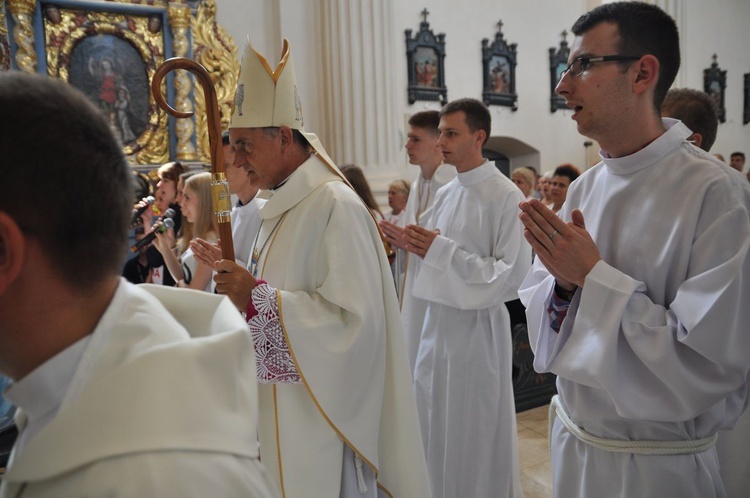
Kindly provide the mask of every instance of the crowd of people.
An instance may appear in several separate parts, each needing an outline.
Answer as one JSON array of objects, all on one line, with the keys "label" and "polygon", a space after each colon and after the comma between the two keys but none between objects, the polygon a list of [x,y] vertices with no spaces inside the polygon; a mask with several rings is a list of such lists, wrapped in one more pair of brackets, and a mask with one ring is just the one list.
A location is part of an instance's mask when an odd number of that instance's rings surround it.
[{"label": "crowd of people", "polygon": [[[419,172],[414,181],[399,179],[388,185],[389,212],[381,212],[360,166],[336,166],[315,134],[304,129],[291,48],[286,39],[276,69],[248,42],[240,65],[244,99],[237,101],[222,139],[227,179],[234,202],[231,218],[235,259],[224,259],[211,203],[211,175],[170,161],[159,169],[153,205],[146,198],[133,205],[131,170],[104,115],[77,90],[54,79],[12,72],[0,74],[0,153],[4,158],[0,202],[0,371],[12,380],[4,395],[15,407],[19,434],[0,488],[0,496],[60,496],[435,497],[522,497],[512,375],[513,352],[507,303],[520,298],[525,308],[536,371],[557,374],[557,392],[550,402],[550,446],[554,495],[559,498],[617,496],[736,497],[750,490],[745,454],[750,428],[745,412],[750,374],[750,183],[743,174],[744,154],[735,152],[729,166],[708,153],[716,136],[716,108],[698,92],[670,89],[680,65],[676,23],[656,5],[617,1],[599,6],[576,20],[570,58],[555,91],[567,101],[579,132],[601,144],[601,162],[585,171],[564,163],[542,174],[527,165],[505,175],[481,154],[493,128],[490,110],[479,100],[460,97],[436,111],[416,112],[408,121],[406,153]],[[36,203],[21,200],[31,183],[39,189]],[[133,258],[123,266],[130,231],[134,235]],[[39,134],[47,137],[46,147],[29,145]]]}]

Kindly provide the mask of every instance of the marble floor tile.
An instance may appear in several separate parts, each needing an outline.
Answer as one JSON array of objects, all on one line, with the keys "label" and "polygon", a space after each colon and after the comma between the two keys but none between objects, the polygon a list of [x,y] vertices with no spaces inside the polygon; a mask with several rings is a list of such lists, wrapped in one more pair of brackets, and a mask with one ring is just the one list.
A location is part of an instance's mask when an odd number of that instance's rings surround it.
[{"label": "marble floor tile", "polygon": [[521,483],[526,498],[552,498],[552,479],[547,435],[548,431],[548,423],[547,418],[548,406],[542,406],[517,414],[517,426],[519,459],[521,470]]}]

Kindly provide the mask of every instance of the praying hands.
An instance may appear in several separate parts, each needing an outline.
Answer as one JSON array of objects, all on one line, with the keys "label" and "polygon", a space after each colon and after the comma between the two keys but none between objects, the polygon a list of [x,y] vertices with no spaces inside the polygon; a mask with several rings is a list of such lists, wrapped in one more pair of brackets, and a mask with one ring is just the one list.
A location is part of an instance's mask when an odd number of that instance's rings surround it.
[{"label": "praying hands", "polygon": [[578,287],[583,287],[586,276],[601,258],[597,246],[586,229],[582,212],[576,209],[572,213],[572,221],[566,223],[538,200],[522,201],[519,206],[522,212],[519,217],[525,228],[524,235],[538,257],[549,271],[556,279],[558,286],[565,290],[571,291]]},{"label": "praying hands", "polygon": [[404,248],[408,251],[413,253],[424,259],[436,236],[440,234],[440,230],[429,230],[418,225],[407,225],[404,229],[404,238],[405,244]]}]

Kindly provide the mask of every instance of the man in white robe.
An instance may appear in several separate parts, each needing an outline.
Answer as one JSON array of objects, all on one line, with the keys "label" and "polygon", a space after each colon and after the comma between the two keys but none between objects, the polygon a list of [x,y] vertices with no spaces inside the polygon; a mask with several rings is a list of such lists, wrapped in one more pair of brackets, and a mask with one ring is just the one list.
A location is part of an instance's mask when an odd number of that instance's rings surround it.
[{"label": "man in white robe", "polygon": [[[704,92],[686,88],[669,90],[661,107],[662,116],[678,119],[693,132],[686,140],[709,153],[715,140],[718,126],[718,118],[715,102]],[[750,460],[746,455],[750,439],[750,411],[746,411],[731,430],[723,430],[719,432],[716,447],[720,465],[720,473],[729,498],[740,498],[746,496],[750,491]],[[743,177],[737,176],[739,182],[744,182]]]},{"label": "man in white robe", "polygon": [[380,494],[395,497],[426,497],[430,494],[407,358],[404,347],[393,280],[380,233],[368,209],[348,185],[313,133],[305,132],[288,40],[284,40],[282,58],[275,70],[247,43],[242,61],[241,82],[245,97],[236,107],[229,126],[235,164],[243,166],[265,201],[258,211],[263,223],[255,238],[249,269],[227,260],[216,262],[217,291],[229,295],[237,307],[247,314],[257,353],[257,379],[261,382],[259,436],[263,461],[284,497],[374,497]]},{"label": "man in white robe", "polygon": [[676,25],[668,15],[653,5],[631,2],[604,4],[576,21],[569,66],[557,86],[557,93],[565,97],[581,133],[600,142],[602,161],[573,182],[559,218],[537,201],[523,202],[521,218],[537,258],[519,293],[527,311],[530,340],[535,353],[535,370],[557,373],[559,397],[552,400],[551,449],[554,494],[558,497],[641,496],[726,497],[719,471],[715,443],[717,431],[732,427],[746,406],[750,360],[750,308],[746,304],[750,298],[750,187],[737,181],[741,176],[685,140],[692,134],[682,123],[660,118],[658,109],[679,68],[679,43]]},{"label": "man in white robe", "polygon": [[[240,266],[246,267],[249,262],[255,236],[261,224],[261,219],[258,213],[259,204],[263,201],[256,199],[258,188],[252,184],[246,171],[240,166],[233,164],[234,154],[231,149],[229,136],[229,132],[225,131],[222,135],[223,157],[229,191],[233,198],[234,205],[231,210],[230,217],[235,260]],[[201,260],[212,265],[214,261],[221,259],[221,248],[219,244],[198,243],[197,241],[191,241],[190,248],[194,254],[198,253]],[[212,279],[211,286],[211,292],[215,291],[215,283]]]},{"label": "man in white robe", "polygon": [[438,190],[456,176],[456,170],[454,166],[443,162],[443,153],[438,143],[439,135],[439,112],[434,110],[419,112],[410,117],[406,148],[410,163],[419,166],[420,173],[412,185],[401,223],[395,224],[385,220],[380,222],[380,226],[395,252],[396,283],[402,317],[402,322],[411,372],[414,370],[419,340],[421,333],[427,302],[414,297],[411,291],[420,257],[410,257],[410,253],[404,249],[404,226],[411,224],[419,224],[428,218]]},{"label": "man in white robe", "polygon": [[[103,115],[75,88],[44,76],[10,72],[0,75],[0,104],[4,118],[0,124],[1,181],[0,186],[0,370],[15,381],[4,394],[17,406],[16,421],[20,432],[0,489],[1,497],[47,498],[68,497],[237,496],[261,498],[277,497],[272,481],[260,464],[256,439],[257,385],[253,376],[253,348],[243,321],[226,297],[150,285],[135,286],[119,277],[132,207],[132,171]],[[32,203],[24,202],[30,185],[39,198]],[[44,137],[45,147],[38,146],[39,137]]]},{"label": "man in white robe", "polygon": [[521,224],[517,220],[518,206],[523,197],[519,189],[490,162],[482,158],[482,148],[489,136],[491,120],[489,112],[481,102],[471,99],[461,99],[448,104],[440,112],[440,144],[445,160],[456,166],[458,176],[439,190],[432,211],[423,226],[409,225],[406,229],[406,249],[422,258],[413,286],[414,297],[427,301],[414,374],[421,428],[434,496],[442,498],[475,497],[522,497],[518,459],[514,399],[512,385],[512,351],[510,321],[505,302],[517,298],[517,289],[531,263],[531,249],[523,239]]},{"label": "man in white robe", "polygon": [[231,222],[233,243],[236,261],[244,267],[249,263],[254,237],[260,225],[260,218],[258,214],[258,204],[255,200],[258,190],[257,186],[253,185],[246,171],[242,168],[233,164],[233,153],[230,145],[228,132],[224,132],[222,136],[223,152],[225,163],[226,175],[230,193],[236,197],[236,203],[231,210]]}]

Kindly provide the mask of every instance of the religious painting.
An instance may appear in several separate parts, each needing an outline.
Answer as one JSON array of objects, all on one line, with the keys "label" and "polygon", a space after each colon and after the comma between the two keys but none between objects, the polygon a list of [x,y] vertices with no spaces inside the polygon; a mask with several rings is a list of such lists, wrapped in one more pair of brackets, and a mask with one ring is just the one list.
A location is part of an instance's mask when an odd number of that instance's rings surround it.
[{"label": "religious painting", "polygon": [[564,72],[566,71],[567,67],[567,63],[565,62],[558,62],[556,67],[554,79],[555,83],[555,85],[561,80]]},{"label": "religious painting", "polygon": [[750,73],[746,73],[744,76],[744,94],[743,117],[743,125],[750,123]]},{"label": "religious painting", "polygon": [[70,8],[47,3],[43,11],[47,75],[66,81],[81,90],[104,114],[116,136],[120,139],[125,154],[131,157],[132,162],[140,164],[160,164],[169,160],[170,136],[166,114],[160,112],[150,92],[149,83],[157,66],[165,60],[164,30],[166,11],[161,14],[147,13],[133,5],[119,4],[102,5],[99,10]]},{"label": "religious painting", "polygon": [[[0,0],[0,71],[14,68],[31,73],[41,73],[69,83],[83,91],[102,111],[122,144],[122,149],[130,163],[144,171],[173,159],[189,162],[211,162],[205,98],[202,91],[196,89],[189,75],[183,71],[176,71],[164,80],[162,91],[168,103],[181,112],[194,114],[192,118],[175,121],[158,107],[148,85],[157,67],[170,57],[187,57],[198,62],[209,71],[217,94],[222,128],[227,126],[232,107],[239,69],[237,47],[229,33],[216,20],[217,9],[216,0],[119,0],[97,1],[63,0]],[[30,13],[9,17],[9,5],[14,5]],[[12,39],[8,32],[8,22],[13,28]]]},{"label": "religious painting", "polygon": [[69,83],[83,91],[99,108],[105,114],[111,127],[124,145],[130,144],[145,131],[148,123],[149,99],[149,80],[143,60],[135,47],[127,40],[111,35],[102,34],[86,37],[76,44],[71,53],[69,71]]},{"label": "religious painting", "polygon": [[414,67],[416,79],[416,85],[421,87],[434,88],[438,88],[438,74],[437,53],[434,48],[428,47],[418,47],[414,56]]},{"label": "religious painting", "polygon": [[717,56],[715,53],[712,57],[713,61],[710,68],[704,69],[704,90],[711,98],[715,102],[720,123],[724,123],[726,120],[725,97],[726,81],[726,70],[721,70],[717,61]]},{"label": "religious painting", "polygon": [[491,45],[486,38],[482,40],[483,80],[483,100],[486,105],[499,105],[511,107],[513,111],[518,110],[515,75],[515,69],[517,57],[517,44],[508,44],[505,40],[502,31],[502,22],[498,22],[498,30],[495,35],[495,39]]},{"label": "religious painting", "polygon": [[567,67],[569,54],[570,50],[566,38],[568,33],[564,30],[561,34],[562,39],[558,47],[550,47],[549,52],[550,82],[550,110],[553,114],[557,109],[568,110],[565,99],[555,93],[556,87]]},{"label": "religious painting", "polygon": [[413,38],[411,29],[405,30],[407,55],[408,87],[407,85],[408,103],[412,104],[418,100],[447,102],[447,89],[445,85],[444,63],[445,53],[445,34],[441,33],[436,36],[430,28],[427,18],[429,12],[425,8],[421,13],[423,20],[420,24],[420,29]]},{"label": "religious painting", "polygon": [[510,64],[506,57],[494,56],[489,60],[489,74],[490,88],[493,93],[508,93],[510,86]]}]

